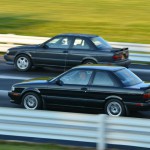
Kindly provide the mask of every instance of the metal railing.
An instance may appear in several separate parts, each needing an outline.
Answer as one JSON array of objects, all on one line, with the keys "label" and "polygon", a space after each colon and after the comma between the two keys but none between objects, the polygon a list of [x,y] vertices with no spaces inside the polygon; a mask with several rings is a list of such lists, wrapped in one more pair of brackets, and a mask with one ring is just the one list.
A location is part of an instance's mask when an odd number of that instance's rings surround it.
[{"label": "metal railing", "polygon": [[[26,36],[22,36],[10,34],[0,34],[0,52],[6,52],[8,48],[9,48],[22,45],[31,44],[39,44],[51,38],[46,37],[42,37]],[[150,61],[150,44],[137,44],[131,43],[113,42],[109,42],[112,46],[117,47],[127,47],[129,48],[130,54],[129,58],[134,62],[149,63]],[[145,53],[147,54],[144,54]]]},{"label": "metal railing", "polygon": [[150,120],[146,119],[142,119],[122,117],[110,117],[106,115],[102,115],[84,114],[76,113],[58,112],[50,111],[28,110],[12,108],[8,108],[0,107],[0,134],[9,136],[13,137],[18,136],[23,137],[34,138],[62,140],[75,141],[94,143],[97,145],[97,150],[105,150],[107,144],[123,145],[134,146],[139,147],[150,148],[150,130],[149,123],[150,125]]}]

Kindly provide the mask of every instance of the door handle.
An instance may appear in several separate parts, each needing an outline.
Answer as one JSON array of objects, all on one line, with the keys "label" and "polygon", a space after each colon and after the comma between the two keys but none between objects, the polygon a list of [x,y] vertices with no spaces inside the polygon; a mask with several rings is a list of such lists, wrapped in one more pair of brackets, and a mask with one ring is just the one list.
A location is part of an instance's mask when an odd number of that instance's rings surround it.
[{"label": "door handle", "polygon": [[87,92],[87,88],[83,88],[85,87],[81,88],[82,91]]},{"label": "door handle", "polygon": [[62,52],[64,53],[68,53],[68,51],[66,50],[64,51]]}]

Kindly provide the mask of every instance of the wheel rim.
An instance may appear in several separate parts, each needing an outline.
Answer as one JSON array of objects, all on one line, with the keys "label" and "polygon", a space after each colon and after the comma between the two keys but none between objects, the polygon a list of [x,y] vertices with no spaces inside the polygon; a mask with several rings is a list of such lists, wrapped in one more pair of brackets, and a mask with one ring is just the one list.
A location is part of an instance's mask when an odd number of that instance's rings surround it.
[{"label": "wheel rim", "polygon": [[113,102],[109,103],[107,107],[107,111],[110,116],[120,116],[122,112],[122,108],[120,104],[117,102]]},{"label": "wheel rim", "polygon": [[17,61],[17,65],[19,69],[24,70],[27,68],[28,68],[29,64],[29,62],[27,58],[25,57],[20,57]]},{"label": "wheel rim", "polygon": [[85,64],[95,64],[92,62],[88,62]]},{"label": "wheel rim", "polygon": [[36,109],[38,105],[38,101],[36,97],[32,95],[27,95],[24,99],[24,107],[27,109]]}]

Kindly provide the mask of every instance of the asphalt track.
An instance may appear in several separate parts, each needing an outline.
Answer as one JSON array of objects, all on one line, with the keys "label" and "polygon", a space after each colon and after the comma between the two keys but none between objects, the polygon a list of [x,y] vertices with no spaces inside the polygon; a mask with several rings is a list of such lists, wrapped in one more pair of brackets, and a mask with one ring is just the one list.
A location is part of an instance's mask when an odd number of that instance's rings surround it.
[{"label": "asphalt track", "polygon": [[[0,59],[0,107],[9,107],[18,108],[22,107],[15,104],[10,103],[8,95],[8,91],[12,90],[11,89],[11,86],[16,83],[29,79],[39,77],[49,76],[52,77],[56,76],[64,71],[62,69],[46,68],[42,68],[38,69],[34,68],[29,72],[19,72],[13,67],[15,66],[7,65],[3,59]],[[150,66],[144,65],[131,65],[131,67],[129,69],[133,71],[136,74],[143,80],[147,82],[149,82],[150,80]],[[150,111],[146,111],[142,112],[136,112],[135,114],[133,111],[131,115],[130,113],[130,117],[149,118],[150,118]]]},{"label": "asphalt track", "polygon": [[[11,89],[11,86],[16,83],[32,78],[44,76],[48,76],[52,77],[56,76],[62,72],[64,70],[48,68],[41,69],[37,69],[33,68],[30,72],[20,72],[16,71],[14,67],[6,64],[3,59],[0,58],[0,107],[6,107],[17,108],[21,108],[21,106],[14,104],[10,103],[8,95],[8,91],[12,90]],[[0,139],[7,140],[16,140],[37,142],[46,142],[63,144],[67,145],[82,146],[94,147],[97,145],[94,143],[78,142],[58,140],[48,140],[44,139],[44,141],[42,139],[32,138],[32,139],[24,137],[15,137],[0,135]],[[131,65],[131,66],[129,69],[133,71],[136,74],[143,80],[147,82],[150,82],[150,66],[146,65]],[[148,120],[150,117],[150,111],[145,111],[143,112],[138,112],[134,113],[132,112],[129,117],[147,118]],[[146,148],[142,148],[123,146],[112,145],[108,145],[108,148],[128,149],[142,150],[146,150]]]}]

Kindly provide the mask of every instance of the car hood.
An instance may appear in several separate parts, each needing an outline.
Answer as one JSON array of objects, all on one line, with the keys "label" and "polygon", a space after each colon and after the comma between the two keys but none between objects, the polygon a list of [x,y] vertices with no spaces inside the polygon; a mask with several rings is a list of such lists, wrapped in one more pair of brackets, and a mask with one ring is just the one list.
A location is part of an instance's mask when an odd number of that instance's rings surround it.
[{"label": "car hood", "polygon": [[11,50],[17,50],[30,49],[35,49],[41,45],[25,45],[23,46],[18,46],[8,49]]},{"label": "car hood", "polygon": [[128,87],[129,88],[143,89],[150,89],[150,83],[141,82],[141,83]]},{"label": "car hood", "polygon": [[44,85],[48,83],[51,79],[54,79],[51,77],[41,77],[39,78],[35,78],[28,80],[26,80],[22,82],[18,83],[13,86],[17,87],[26,86],[31,86],[29,87],[34,86],[38,85],[36,86],[40,85]]}]

